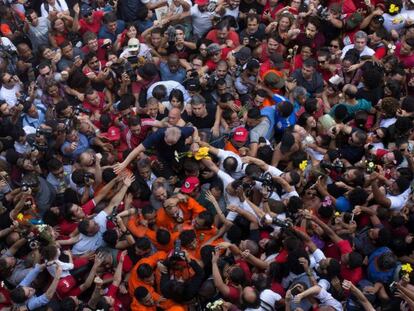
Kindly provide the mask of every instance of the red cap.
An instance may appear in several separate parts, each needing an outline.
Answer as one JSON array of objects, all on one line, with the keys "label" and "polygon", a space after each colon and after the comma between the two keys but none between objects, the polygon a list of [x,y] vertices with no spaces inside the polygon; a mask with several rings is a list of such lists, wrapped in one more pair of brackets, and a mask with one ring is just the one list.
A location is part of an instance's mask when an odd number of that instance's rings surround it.
[{"label": "red cap", "polygon": [[199,186],[200,182],[198,178],[196,177],[187,177],[181,188],[181,192],[184,193],[190,193],[196,189]]},{"label": "red cap", "polygon": [[204,6],[208,4],[209,2],[209,0],[195,0],[195,4],[197,4],[199,6]]},{"label": "red cap", "polygon": [[116,141],[120,139],[120,137],[121,133],[119,128],[115,126],[111,126],[108,130],[108,132],[102,134],[103,137],[111,141]]},{"label": "red cap", "polygon": [[233,138],[235,141],[242,142],[246,142],[248,138],[249,131],[246,128],[242,127],[238,127],[240,128],[236,128],[233,134]]}]

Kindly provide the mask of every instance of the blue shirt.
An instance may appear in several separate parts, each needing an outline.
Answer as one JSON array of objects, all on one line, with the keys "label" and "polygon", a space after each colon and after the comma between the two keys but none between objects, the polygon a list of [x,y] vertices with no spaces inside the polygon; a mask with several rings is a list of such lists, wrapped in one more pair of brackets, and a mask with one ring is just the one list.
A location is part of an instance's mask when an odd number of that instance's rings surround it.
[{"label": "blue shirt", "polygon": [[125,28],[125,22],[121,20],[117,20],[117,26],[115,34],[112,33],[108,31],[108,29],[106,25],[104,25],[100,28],[98,36],[99,39],[111,39],[112,43],[114,43],[115,42],[118,35],[122,33]]},{"label": "blue shirt", "polygon": [[[40,296],[33,296],[29,298],[26,302],[26,305],[29,310],[33,310],[39,308],[48,304],[50,300],[49,300],[45,294],[44,294]],[[41,271],[38,264],[36,264],[36,265],[26,276],[19,284],[19,286],[25,287],[29,287],[33,281],[37,278],[38,275]]]},{"label": "blue shirt", "polygon": [[275,101],[276,105],[268,107],[263,108],[261,111],[261,115],[264,116],[268,117],[270,121],[270,128],[275,130],[275,132],[282,132],[287,128],[293,125],[295,125],[296,121],[296,116],[294,112],[290,113],[292,114],[286,118],[282,117],[279,113],[277,107],[278,103],[285,101],[290,101],[285,97],[280,95],[274,94],[272,98]]},{"label": "blue shirt", "polygon": [[79,137],[77,144],[78,144],[76,149],[72,152],[65,152],[65,149],[71,145],[71,142],[67,141],[65,141],[63,145],[61,147],[61,151],[63,154],[64,155],[70,157],[75,160],[79,155],[89,149],[90,145],[88,140],[86,136],[82,134],[78,133]]},{"label": "blue shirt", "polygon": [[38,118],[33,118],[26,114],[23,114],[22,119],[22,125],[23,127],[28,126],[30,126],[36,129],[40,127],[40,125],[44,123],[45,121],[46,112],[46,108],[40,100],[36,99],[35,100],[34,102],[37,109],[38,114]]},{"label": "blue shirt", "polygon": [[177,151],[178,153],[183,152],[189,150],[185,144],[185,140],[189,137],[194,133],[194,127],[183,127],[178,129],[182,130],[181,131],[181,136],[177,142],[177,143],[171,146],[166,143],[164,137],[165,139],[165,134],[166,128],[160,129],[155,132],[145,139],[142,144],[147,149],[152,147],[156,149],[159,157],[168,162],[173,162],[175,158],[174,152]]},{"label": "blue shirt", "polygon": [[186,77],[186,71],[184,68],[180,67],[176,72],[172,73],[169,68],[167,64],[168,63],[162,62],[161,61],[160,66],[161,80],[164,81],[173,80],[178,82],[182,84]]}]

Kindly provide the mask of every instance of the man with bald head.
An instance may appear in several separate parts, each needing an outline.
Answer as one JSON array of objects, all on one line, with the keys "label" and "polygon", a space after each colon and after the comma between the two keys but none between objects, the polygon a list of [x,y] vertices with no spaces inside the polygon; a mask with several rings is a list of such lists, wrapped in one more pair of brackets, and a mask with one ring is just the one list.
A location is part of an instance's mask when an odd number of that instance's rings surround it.
[{"label": "man with bald head", "polygon": [[181,117],[181,113],[180,109],[176,108],[172,108],[169,113],[168,116],[165,121],[168,125],[169,126],[185,127],[186,123]]},{"label": "man with bald head", "polygon": [[[164,167],[171,167],[171,165],[175,160],[175,152],[184,152],[189,150],[196,152],[199,148],[199,143],[200,139],[196,127],[177,127],[173,126],[173,127],[164,128],[160,129],[145,139],[144,142],[134,149],[123,162],[116,165],[114,170],[118,173],[127,167],[131,161],[140,155],[141,153],[150,148],[154,148],[160,161],[165,163]],[[189,144],[185,143],[189,141]],[[191,137],[188,141],[187,139]]]}]

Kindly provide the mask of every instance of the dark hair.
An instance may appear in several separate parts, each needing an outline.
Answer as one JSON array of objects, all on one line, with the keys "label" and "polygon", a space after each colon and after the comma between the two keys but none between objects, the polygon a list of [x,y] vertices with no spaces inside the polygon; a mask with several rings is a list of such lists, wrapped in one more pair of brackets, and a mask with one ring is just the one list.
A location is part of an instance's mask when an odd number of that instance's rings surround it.
[{"label": "dark hair", "polygon": [[203,211],[197,216],[204,221],[204,226],[206,227],[210,227],[212,226],[214,222],[214,218],[213,214],[209,211]]},{"label": "dark hair", "polygon": [[361,267],[363,263],[363,256],[359,253],[355,251],[349,253],[349,257],[348,264],[351,269],[354,269],[358,267]]},{"label": "dark hair", "polygon": [[151,248],[151,244],[150,240],[146,237],[139,237],[135,239],[135,247],[141,250],[147,250]]},{"label": "dark hair", "polygon": [[108,13],[104,15],[102,20],[104,24],[108,24],[114,22],[118,21],[117,20],[117,18],[116,14],[115,14],[111,12]]},{"label": "dark hair", "polygon": [[171,239],[171,235],[169,231],[161,228],[158,228],[156,232],[156,240],[159,244],[163,245],[167,245],[170,243]]},{"label": "dark hair", "polygon": [[10,297],[13,302],[20,304],[26,301],[27,299],[27,298],[25,294],[24,290],[22,286],[19,286],[10,292]]},{"label": "dark hair", "polygon": [[249,109],[247,115],[248,118],[256,120],[260,119],[261,117],[260,109],[257,107],[253,107]]},{"label": "dark hair", "polygon": [[78,231],[83,234],[88,236],[89,220],[82,220],[78,225]]},{"label": "dark hair", "polygon": [[196,238],[196,234],[194,230],[185,230],[180,233],[179,238],[181,241],[183,247],[188,247]]},{"label": "dark hair", "polygon": [[174,97],[178,99],[181,103],[184,103],[184,96],[182,91],[178,89],[174,89],[170,92],[169,97],[169,101],[171,101]]},{"label": "dark hair", "polygon": [[351,205],[354,206],[359,205],[363,205],[366,203],[368,196],[368,194],[366,190],[358,187],[353,189],[348,193],[348,199]]},{"label": "dark hair", "polygon": [[144,279],[150,277],[153,273],[154,271],[152,267],[147,263],[142,263],[144,264],[140,264],[137,269],[137,274],[140,279]]},{"label": "dark hair", "polygon": [[112,229],[108,229],[110,230],[105,231],[102,236],[103,239],[110,247],[115,248],[116,244],[118,240],[118,235],[116,231],[117,230]]},{"label": "dark hair", "polygon": [[140,286],[134,290],[134,295],[136,299],[140,302],[142,302],[142,299],[146,297],[149,293],[149,292],[146,287]]},{"label": "dark hair", "polygon": [[277,108],[282,118],[288,118],[292,113],[294,108],[292,104],[288,101],[281,101],[277,106]]},{"label": "dark hair", "polygon": [[232,269],[229,275],[229,277],[232,282],[233,283],[237,285],[244,285],[246,281],[246,277],[244,271],[241,267],[237,266],[236,267]]}]

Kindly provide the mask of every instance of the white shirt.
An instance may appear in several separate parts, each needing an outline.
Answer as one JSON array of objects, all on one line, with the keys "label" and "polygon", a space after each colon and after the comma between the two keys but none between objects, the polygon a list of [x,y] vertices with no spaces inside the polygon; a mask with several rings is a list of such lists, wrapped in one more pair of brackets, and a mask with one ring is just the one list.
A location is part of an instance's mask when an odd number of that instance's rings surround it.
[{"label": "white shirt", "polygon": [[246,311],[262,311],[273,310],[273,306],[274,307],[276,302],[282,299],[280,295],[273,291],[269,289],[266,289],[260,293],[260,299],[261,303],[259,308],[254,309],[252,308],[248,308],[244,310]]},{"label": "white shirt", "polygon": [[55,0],[55,4],[53,6],[49,4],[48,5],[48,10],[45,9],[45,3],[42,3],[41,6],[41,16],[44,17],[48,17],[49,13],[49,12],[54,11],[60,12],[69,11],[68,7],[65,0]]},{"label": "white shirt", "polygon": [[411,190],[410,186],[407,190],[400,194],[395,196],[396,195],[387,194],[386,197],[391,201],[391,205],[390,209],[393,211],[401,211],[405,205],[408,201]]},{"label": "white shirt", "polygon": [[380,127],[384,127],[387,128],[392,125],[396,122],[396,118],[388,118],[386,119],[382,119],[380,122]]},{"label": "white shirt", "polygon": [[137,54],[131,53],[128,48],[128,46],[120,55],[120,57],[126,59],[131,56],[134,56],[143,57],[148,61],[152,61],[151,48],[150,50],[149,46],[143,43],[140,43],[139,45],[139,49]]},{"label": "white shirt", "polygon": [[[360,57],[365,56],[371,56],[375,54],[375,51],[367,46],[365,46],[364,50],[360,53]],[[348,44],[350,45],[346,45],[342,51],[341,59],[343,59],[344,58],[346,54],[349,50],[354,48],[354,44]]]},{"label": "white shirt", "polygon": [[11,107],[14,107],[17,103],[17,98],[16,93],[19,92],[20,92],[20,86],[17,82],[12,89],[8,89],[3,86],[1,87],[0,92],[0,99],[5,100],[7,104]]},{"label": "white shirt", "polygon": [[[62,269],[62,270],[61,278],[63,278],[70,275],[70,270],[74,269],[74,264],[60,261],[61,260],[55,260],[52,262],[54,262],[59,265]],[[56,265],[47,265],[47,270],[52,277],[55,277],[56,269]]]},{"label": "white shirt", "polygon": [[[174,0],[168,0],[169,13],[170,12],[174,14],[180,14],[184,12],[182,5],[176,6],[173,1]],[[182,0],[185,2],[191,7],[192,4],[191,1],[187,0]]]},{"label": "white shirt", "polygon": [[[231,176],[224,172],[220,170],[217,174],[217,176],[221,179],[223,183],[224,193],[224,198],[227,204],[227,206],[230,205],[234,205],[239,207],[246,211],[247,211],[254,215],[258,218],[256,214],[249,204],[246,201],[242,202],[240,200],[237,196],[233,196],[229,194],[226,190],[226,187],[230,184],[235,180]],[[230,211],[225,218],[230,221],[234,221],[235,219],[238,215],[238,213]]]},{"label": "white shirt", "polygon": [[193,32],[196,36],[200,38],[201,37],[209,31],[212,27],[212,19],[215,13],[207,11],[205,12],[200,12],[198,8],[198,5],[195,5],[191,7],[190,12],[192,19]]},{"label": "white shirt", "polygon": [[220,149],[218,149],[219,151],[217,155],[220,161],[220,170],[224,171],[223,163],[226,158],[231,157],[235,158],[237,162],[237,166],[235,172],[231,173],[230,176],[235,179],[237,179],[243,176],[244,176],[244,164],[239,156],[233,152]]},{"label": "white shirt", "polygon": [[182,91],[183,92],[184,100],[185,103],[189,102],[191,98],[188,92],[184,87],[182,84],[173,80],[169,80],[165,81],[160,81],[155,83],[151,85],[147,92],[147,99],[153,97],[152,93],[154,88],[159,85],[163,85],[166,87],[167,91],[167,98],[173,89],[178,89]]},{"label": "white shirt", "polygon": [[81,234],[78,242],[73,245],[72,251],[73,255],[81,255],[89,251],[94,251],[105,244],[102,235],[106,230],[107,214],[104,210],[99,213],[92,219],[97,223],[99,227],[99,231],[93,236],[88,236]]},{"label": "white shirt", "polygon": [[343,309],[342,304],[334,298],[333,299],[332,295],[326,290],[329,289],[330,284],[329,282],[325,280],[321,280],[318,284],[320,286],[321,290],[318,295],[314,296],[319,300],[320,300],[320,305],[322,305],[329,306],[333,308],[337,311],[342,311]]}]

